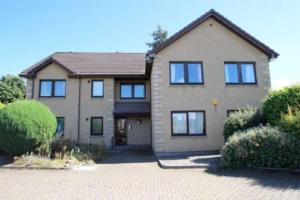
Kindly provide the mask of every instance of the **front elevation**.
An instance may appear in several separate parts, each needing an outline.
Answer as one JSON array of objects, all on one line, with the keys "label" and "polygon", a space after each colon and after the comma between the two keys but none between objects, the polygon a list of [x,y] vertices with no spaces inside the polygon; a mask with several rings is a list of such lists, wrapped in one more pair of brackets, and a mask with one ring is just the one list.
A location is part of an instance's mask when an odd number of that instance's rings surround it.
[{"label": "front elevation", "polygon": [[222,135],[223,129],[223,123],[229,111],[250,105],[259,106],[270,86],[269,61],[278,56],[276,52],[257,40],[215,11],[211,10],[172,36],[158,47],[147,53],[55,53],[21,73],[21,77],[27,77],[27,97],[39,100],[50,107],[57,117],[58,125],[57,134],[69,139],[82,143],[104,144],[108,149],[115,148],[123,149],[134,148],[151,148],[157,153],[202,151],[219,150],[225,142]]}]

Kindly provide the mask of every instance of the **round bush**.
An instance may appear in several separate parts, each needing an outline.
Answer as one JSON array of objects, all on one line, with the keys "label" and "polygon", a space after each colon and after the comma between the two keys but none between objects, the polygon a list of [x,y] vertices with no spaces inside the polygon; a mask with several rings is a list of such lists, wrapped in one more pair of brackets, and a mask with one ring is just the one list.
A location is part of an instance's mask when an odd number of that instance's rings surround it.
[{"label": "round bush", "polygon": [[33,152],[39,150],[43,147],[46,147],[55,135],[56,123],[56,119],[54,115],[49,108],[42,104],[34,100],[29,101],[18,101],[9,104],[4,108],[0,112],[0,149],[5,152],[11,155],[20,155],[29,152]]},{"label": "round bush", "polygon": [[0,102],[0,110],[4,108],[6,106],[4,104]]},{"label": "round bush", "polygon": [[293,135],[282,132],[277,128],[269,126],[261,126],[259,127],[253,128],[240,132],[235,133],[224,146],[221,153],[222,157],[222,164],[224,168],[231,169],[256,168],[262,167],[275,168],[282,168],[291,169],[300,168],[300,140]]},{"label": "round bush", "polygon": [[282,114],[287,114],[288,112],[289,107],[300,110],[300,84],[297,85],[291,86],[290,87],[286,87],[280,90],[276,90],[269,93],[267,97],[264,101],[262,108],[264,115],[267,121],[271,124],[276,125]]},{"label": "round bush", "polygon": [[264,122],[262,115],[260,113],[257,108],[250,107],[246,107],[248,108],[240,109],[235,112],[229,114],[227,118],[224,123],[224,129],[223,136],[224,134],[225,141],[227,141],[229,137],[233,135],[236,131],[244,130],[250,128],[250,127],[254,127]]}]

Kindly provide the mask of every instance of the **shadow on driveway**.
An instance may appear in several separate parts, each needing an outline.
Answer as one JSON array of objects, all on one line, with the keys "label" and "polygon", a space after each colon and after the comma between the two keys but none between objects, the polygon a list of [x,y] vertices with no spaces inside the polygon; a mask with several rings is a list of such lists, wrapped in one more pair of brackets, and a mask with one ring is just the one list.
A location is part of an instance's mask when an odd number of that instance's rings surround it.
[{"label": "shadow on driveway", "polygon": [[118,151],[108,152],[108,153],[104,159],[104,160],[99,163],[104,164],[111,164],[130,163],[139,163],[152,162],[156,162],[155,156],[151,150],[137,150],[135,151]]},{"label": "shadow on driveway", "polygon": [[274,171],[254,170],[212,170],[208,169],[203,172],[207,173],[221,177],[232,177],[249,179],[253,181],[252,186],[260,185],[260,186],[285,190],[286,189],[300,189],[300,173]]}]

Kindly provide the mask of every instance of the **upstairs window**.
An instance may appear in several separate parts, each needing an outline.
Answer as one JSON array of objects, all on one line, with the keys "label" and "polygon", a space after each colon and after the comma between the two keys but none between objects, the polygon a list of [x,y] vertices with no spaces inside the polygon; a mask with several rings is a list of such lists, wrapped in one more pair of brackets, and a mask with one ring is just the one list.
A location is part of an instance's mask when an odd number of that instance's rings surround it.
[{"label": "upstairs window", "polygon": [[103,97],[104,93],[104,85],[102,80],[92,80],[92,90],[91,88],[92,93],[92,97]]},{"label": "upstairs window", "polygon": [[178,84],[203,84],[203,72],[202,63],[200,62],[171,62],[170,65],[170,82],[175,85]]},{"label": "upstairs window", "polygon": [[66,89],[66,81],[64,80],[40,80],[40,97],[65,97]]},{"label": "upstairs window", "polygon": [[120,86],[120,97],[123,99],[144,99],[145,97],[145,84],[143,83],[121,83]]},{"label": "upstairs window", "polygon": [[226,62],[224,66],[225,66],[225,78],[226,84],[256,84],[255,64],[253,63],[233,62],[234,63]]}]

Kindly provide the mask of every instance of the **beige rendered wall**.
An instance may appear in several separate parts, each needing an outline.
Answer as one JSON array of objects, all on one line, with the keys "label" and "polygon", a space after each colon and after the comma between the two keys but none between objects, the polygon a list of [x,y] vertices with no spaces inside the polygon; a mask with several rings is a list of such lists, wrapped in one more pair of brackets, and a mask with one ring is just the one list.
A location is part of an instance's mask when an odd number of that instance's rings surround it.
[{"label": "beige rendered wall", "polygon": [[[113,116],[114,98],[114,79],[110,78],[96,79],[92,79],[82,78],[81,81],[81,104],[80,113],[81,113],[80,141],[81,143],[104,144],[108,148],[110,148],[112,143],[111,142],[114,132],[114,120]],[[103,117],[103,136],[91,136],[90,133],[90,124],[91,126],[90,117]],[[91,97],[91,80],[104,80],[104,97]]]},{"label": "beige rendered wall", "polygon": [[[128,145],[150,145],[151,143],[151,118],[149,117],[128,117],[127,120],[127,141]],[[141,124],[136,123],[139,119],[141,122]],[[131,126],[131,129],[129,129],[129,126]]]},{"label": "beige rendered wall", "polygon": [[[211,18],[179,39],[169,46],[164,49],[155,56],[151,78],[152,110],[152,139],[153,147],[156,152],[175,152],[216,150],[220,149],[224,143],[222,132],[223,132],[223,123],[229,109],[235,109],[249,105],[259,106],[261,102],[261,99],[265,96],[270,86],[269,64],[268,57],[264,54]],[[206,136],[192,137],[187,136],[179,137],[171,137],[171,111],[177,110],[206,110]],[[169,72],[169,61],[203,61],[204,85],[170,85]],[[224,61],[252,61],[256,62],[257,85],[225,85],[224,65]],[[212,105],[212,99],[217,99],[219,103],[216,107]]]},{"label": "beige rendered wall", "polygon": [[[111,145],[111,141],[114,131],[113,106],[114,106],[114,79],[110,78],[96,79],[80,78],[69,78],[66,70],[55,64],[51,64],[37,73],[37,77],[34,81],[34,99],[36,99],[48,106],[54,113],[58,117],[65,117],[65,138],[77,141],[78,137],[78,121],[79,87],[81,84],[80,109],[80,143],[104,144],[109,149]],[[66,95],[64,98],[58,97],[39,97],[39,83],[41,79],[66,79]],[[103,136],[90,136],[90,117],[103,117]],[[96,98],[91,98],[91,80],[104,80],[104,97]],[[32,82],[29,81],[27,87],[32,87]],[[29,98],[30,89],[28,89],[28,96]]]},{"label": "beige rendered wall", "polygon": [[[78,110],[78,93],[79,83],[78,79],[69,79],[67,71],[60,67],[55,64],[51,64],[37,73],[37,77],[34,81],[34,99],[38,100],[48,106],[54,113],[56,117],[65,117],[65,138],[77,141],[77,137],[78,129],[77,125],[78,115],[77,116]],[[39,84],[41,79],[66,79],[66,97],[39,97]]]},{"label": "beige rendered wall", "polygon": [[[116,82],[115,80],[115,101],[118,102],[146,102],[144,101],[150,102],[150,97],[151,93],[150,86],[150,80],[136,80],[130,81],[132,80],[121,81],[117,80]],[[121,99],[120,96],[120,83],[128,83],[126,82],[131,83],[137,82],[140,83],[145,83],[146,94],[146,98],[144,99]]]}]

